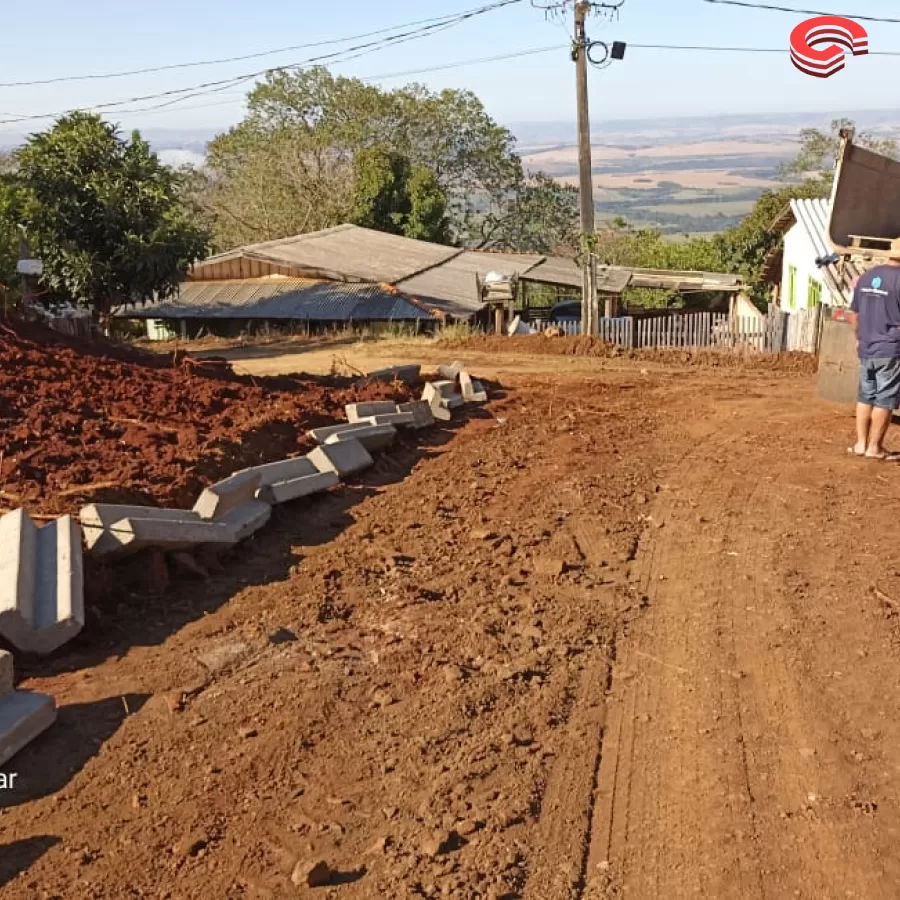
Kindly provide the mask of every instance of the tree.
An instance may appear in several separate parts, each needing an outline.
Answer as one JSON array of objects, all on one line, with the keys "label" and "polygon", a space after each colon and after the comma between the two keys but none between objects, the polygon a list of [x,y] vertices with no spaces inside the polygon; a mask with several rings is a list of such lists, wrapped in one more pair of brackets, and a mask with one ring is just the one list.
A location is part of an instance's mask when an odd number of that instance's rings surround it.
[{"label": "tree", "polygon": [[576,247],[579,230],[579,202],[577,189],[562,184],[541,172],[529,177],[519,179],[505,200],[498,200],[492,209],[484,215],[479,227],[480,234],[479,247],[543,254],[572,253]]},{"label": "tree", "polygon": [[694,238],[679,242],[666,239],[657,229],[636,229],[618,216],[596,234],[595,253],[599,263],[603,265],[701,271],[718,271],[722,261],[717,247],[710,239]]},{"label": "tree", "polygon": [[768,288],[761,281],[765,261],[769,254],[783,238],[782,233],[771,230],[771,225],[792,199],[821,197],[821,183],[816,180],[808,180],[800,184],[775,191],[770,189],[763,193],[751,212],[739,225],[724,232],[713,239],[721,260],[722,270],[741,275],[747,280],[751,296],[760,303],[764,302]]},{"label": "tree", "polygon": [[447,240],[446,196],[432,173],[421,167],[413,167],[405,156],[384,148],[373,148],[357,152],[353,159],[354,181],[354,197],[351,221],[361,226],[417,239],[441,243]]},{"label": "tree", "polygon": [[[523,179],[521,161],[514,152],[514,137],[491,119],[476,96],[466,91],[431,92],[417,84],[388,92],[356,79],[334,76],[322,67],[301,71],[272,73],[249,93],[246,119],[211,143],[207,160],[213,173],[208,198],[218,244],[230,246],[315,230],[345,222],[354,215],[361,194],[372,196],[372,184],[355,185],[358,177],[386,176],[384,165],[372,166],[373,152],[393,154],[409,163],[410,228],[426,234],[436,230],[446,215],[450,239],[480,241],[480,223],[485,214],[505,208]],[[386,179],[380,201],[386,201],[392,189]]]},{"label": "tree", "polygon": [[80,112],[63,117],[49,131],[33,136],[15,155],[17,166],[16,180],[22,191],[22,216],[29,237],[44,263],[43,285],[54,293],[105,314],[116,304],[133,304],[173,294],[191,264],[207,252],[207,237],[179,204],[179,179],[175,171],[163,165],[136,131],[128,142],[121,138],[116,128],[95,115]]},{"label": "tree", "polygon": [[[834,178],[834,165],[839,150],[841,129],[856,127],[851,119],[841,118],[832,121],[828,133],[815,128],[803,129],[799,135],[800,149],[796,157],[780,168],[782,176],[789,179],[800,179],[811,182],[816,185],[820,196],[824,197],[829,194]],[[880,139],[863,132],[854,136],[854,142],[875,152],[896,159],[900,159],[900,147],[896,141],[889,139]]]},{"label": "tree", "polygon": [[19,239],[19,225],[22,220],[22,208],[23,202],[22,191],[16,179],[14,162],[10,156],[1,156],[0,161],[0,287],[0,292],[15,293],[19,287],[16,273]]},{"label": "tree", "polygon": [[410,208],[405,227],[405,236],[412,239],[430,241],[438,243],[451,243],[450,222],[447,214],[448,200],[435,175],[425,168],[420,166],[413,169],[410,175],[408,187],[410,202]]}]

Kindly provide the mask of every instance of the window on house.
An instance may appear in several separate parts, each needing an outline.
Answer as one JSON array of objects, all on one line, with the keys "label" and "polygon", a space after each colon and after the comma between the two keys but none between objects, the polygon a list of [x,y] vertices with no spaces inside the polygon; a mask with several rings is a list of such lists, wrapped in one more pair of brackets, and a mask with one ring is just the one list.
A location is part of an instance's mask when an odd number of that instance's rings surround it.
[{"label": "window on house", "polygon": [[796,290],[797,270],[795,266],[789,266],[788,273],[788,305],[793,310],[796,306]]},{"label": "window on house", "polygon": [[811,309],[819,305],[821,301],[822,284],[810,277],[808,284],[808,299],[807,306]]}]

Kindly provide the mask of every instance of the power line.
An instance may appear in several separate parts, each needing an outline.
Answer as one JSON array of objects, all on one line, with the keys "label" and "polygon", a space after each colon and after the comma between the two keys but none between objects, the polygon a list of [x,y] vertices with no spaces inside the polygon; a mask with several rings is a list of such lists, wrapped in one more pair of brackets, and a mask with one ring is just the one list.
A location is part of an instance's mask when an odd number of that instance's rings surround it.
[{"label": "power line", "polygon": [[[126,106],[133,103],[176,97],[187,99],[209,93],[215,93],[254,79],[280,71],[322,63],[326,61],[337,62],[358,58],[363,55],[410,41],[420,39],[461,24],[475,17],[518,3],[523,0],[497,0],[497,2],[458,14],[450,19],[446,19],[402,33],[290,64],[268,68],[239,76],[202,83],[198,85],[115,101],[93,104],[87,108],[101,110]],[[50,112],[0,120],[0,125],[6,125],[59,117],[73,110]]]},{"label": "power line", "polygon": [[452,14],[404,23],[342,38],[324,40],[261,51],[250,54],[195,61],[106,73],[96,73],[10,82],[0,82],[0,88],[12,88],[84,81],[115,79],[147,74],[241,62],[294,51],[334,45],[383,35],[397,30],[453,22],[462,17],[467,17],[521,2],[523,0],[501,0],[486,7],[481,7]]},{"label": "power line", "polygon": [[861,21],[900,24],[900,18],[892,18],[840,13],[828,12],[818,10],[800,9],[756,2],[747,2],[747,0],[702,0],[708,3],[726,5],[752,9],[790,13],[814,16],[836,16]]},{"label": "power line", "polygon": [[[463,60],[415,70],[411,70],[359,77],[359,81],[370,82],[426,74],[446,70],[519,58],[567,49],[569,44],[559,44],[543,47],[524,49],[506,54]],[[233,101],[229,100],[180,108],[179,111],[184,111],[230,105]],[[122,114],[140,113],[159,110],[158,106],[118,110]],[[241,97],[246,98],[246,94],[233,94],[233,98]]]},{"label": "power line", "polygon": [[[790,50],[782,48],[727,47],[680,45],[652,44],[636,44],[628,43],[628,49],[649,49],[679,51],[758,53],[790,54]],[[900,51],[869,51],[868,56],[884,56],[891,57],[900,56]]]},{"label": "power line", "polygon": [[[376,81],[424,74],[540,54],[569,48],[568,43],[542,47],[530,48],[506,54],[462,60],[421,69],[359,77],[360,81]],[[213,88],[192,93],[197,88],[188,88],[164,94],[178,93],[179,97],[166,103],[152,106],[120,109],[116,111],[124,115],[158,111],[195,97],[222,92],[260,75],[281,70],[300,67],[304,62],[213,83]],[[648,44],[628,43],[629,49],[671,51],[731,53],[787,54],[789,50],[782,48],[694,45]],[[24,121],[58,117],[62,112],[25,117],[11,118],[0,120],[0,125],[13,124]],[[231,101],[218,101],[213,103],[182,107],[183,111],[202,109],[230,105]],[[869,51],[869,56],[899,57],[900,51]],[[116,102],[116,106],[147,99],[158,99],[161,95],[152,95],[148,97]],[[244,93],[233,97],[247,97]]]}]

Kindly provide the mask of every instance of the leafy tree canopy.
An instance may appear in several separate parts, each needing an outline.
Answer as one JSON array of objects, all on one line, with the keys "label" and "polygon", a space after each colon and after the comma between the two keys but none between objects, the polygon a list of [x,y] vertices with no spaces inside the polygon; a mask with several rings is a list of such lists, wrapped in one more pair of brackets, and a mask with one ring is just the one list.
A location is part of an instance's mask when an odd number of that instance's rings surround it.
[{"label": "leafy tree canopy", "polygon": [[[832,120],[828,132],[813,128],[802,130],[799,135],[800,148],[797,156],[782,167],[781,173],[786,179],[810,181],[818,186],[821,196],[827,196],[832,186],[834,175],[834,166],[840,143],[840,130],[847,128],[855,128],[855,123],[851,120],[844,118]],[[900,147],[895,140],[878,138],[863,132],[854,135],[854,143],[880,154],[896,159],[900,159]]]},{"label": "leafy tree canopy", "polygon": [[541,172],[532,176],[519,178],[506,197],[497,200],[493,207],[483,218],[479,226],[480,238],[477,242],[477,247],[545,254],[566,253],[576,246],[579,232],[579,197],[577,189],[564,185]]},{"label": "leafy tree canopy", "polygon": [[443,243],[448,240],[447,199],[435,176],[425,168],[412,166],[407,158],[384,148],[373,148],[360,151],[353,157],[354,193],[351,221],[361,226],[421,240]]},{"label": "leafy tree canopy", "polygon": [[[482,243],[481,222],[492,215],[498,220],[507,219],[512,200],[525,193],[525,179],[512,134],[492,120],[474,93],[450,89],[436,93],[416,84],[387,92],[357,79],[334,76],[322,67],[298,72],[273,72],[249,94],[245,121],[213,141],[207,157],[211,174],[206,201],[218,246],[227,247],[321,229],[361,216],[372,216],[374,208],[390,209],[404,193],[412,207],[407,227],[422,234],[441,232],[440,220],[447,215],[446,241]],[[378,227],[397,225],[389,218],[375,216]],[[395,166],[407,167],[408,177]]]},{"label": "leafy tree canopy", "polygon": [[128,141],[121,138],[116,128],[93,114],[75,113],[60,119],[50,130],[33,136],[15,155],[17,170],[14,177],[22,205],[18,209],[34,249],[44,261],[43,284],[52,292],[105,313],[115,304],[144,302],[156,296],[171,296],[190,265],[207,251],[207,237],[188,216],[179,200],[179,175],[162,163],[136,131]]},{"label": "leafy tree canopy", "polygon": [[18,225],[22,220],[22,212],[23,200],[22,191],[14,175],[14,164],[11,156],[0,157],[0,286],[0,292],[16,293],[17,287],[16,265],[18,257],[19,234]]}]

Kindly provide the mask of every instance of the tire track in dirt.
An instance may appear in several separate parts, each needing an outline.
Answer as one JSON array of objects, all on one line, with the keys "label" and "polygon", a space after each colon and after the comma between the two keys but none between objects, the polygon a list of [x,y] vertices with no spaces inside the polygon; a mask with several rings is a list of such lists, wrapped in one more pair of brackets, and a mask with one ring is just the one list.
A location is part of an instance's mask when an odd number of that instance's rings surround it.
[{"label": "tire track in dirt", "polygon": [[536,830],[534,850],[530,865],[530,872],[524,896],[525,900],[572,900],[580,895],[584,881],[593,804],[599,767],[602,735],[606,713],[604,696],[608,688],[610,671],[608,660],[594,653],[584,667],[578,687],[577,698],[568,724],[566,737],[557,762],[551,770],[543,797],[540,820]]},{"label": "tire track in dirt", "polygon": [[[595,833],[590,862],[588,895],[616,891],[638,897],[701,896],[755,898],[764,896],[754,874],[754,835],[742,811],[752,800],[747,789],[740,744],[741,735],[735,667],[722,600],[726,586],[721,560],[727,550],[725,536],[712,537],[705,549],[696,548],[697,512],[688,504],[669,496],[653,513],[665,526],[652,537],[652,550],[643,557],[642,581],[651,608],[620,641],[610,712],[610,740],[605,743],[599,783]],[[743,505],[750,491],[735,492],[733,486],[717,483],[697,485],[702,503]],[[715,741],[713,734],[727,735],[727,741]]]}]

